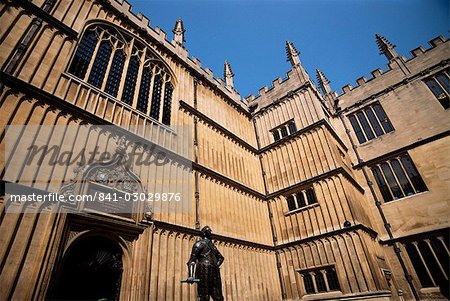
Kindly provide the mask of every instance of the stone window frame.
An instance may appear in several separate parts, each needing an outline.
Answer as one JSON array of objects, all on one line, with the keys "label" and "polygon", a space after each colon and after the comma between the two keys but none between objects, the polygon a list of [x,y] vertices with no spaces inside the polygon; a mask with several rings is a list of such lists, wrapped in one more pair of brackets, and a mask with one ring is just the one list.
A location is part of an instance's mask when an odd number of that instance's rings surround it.
[{"label": "stone window frame", "polygon": [[[297,213],[301,211],[309,209],[314,207],[319,206],[319,203],[313,186],[310,186],[286,195],[284,196],[286,203],[288,207],[288,211],[284,214],[286,215],[284,216]],[[297,196],[298,194],[302,194],[303,196],[303,200],[306,204],[302,206],[299,206],[299,200]],[[314,199],[311,203],[308,198],[307,191],[312,191],[313,199]],[[290,202],[294,203],[295,208],[290,208],[293,206],[290,206]]]},{"label": "stone window frame", "polygon": [[379,101],[376,101],[348,115],[348,119],[359,144],[363,144],[376,139],[387,134],[396,131],[386,112],[383,107]]},{"label": "stone window frame", "polygon": [[[281,140],[286,137],[290,136],[294,134],[298,131],[298,129],[293,118],[276,127],[271,130],[270,131],[274,140],[274,142],[277,142]],[[287,134],[283,136],[282,132],[285,131]],[[293,131],[292,129],[292,124],[294,129]]]},{"label": "stone window frame", "polygon": [[[419,284],[421,285],[422,289],[430,289],[435,288],[439,289],[440,281],[448,283],[449,273],[450,273],[449,268],[444,266],[446,261],[450,261],[449,238],[448,232],[443,232],[418,238],[406,240],[402,242],[402,247],[404,252],[407,256],[411,269],[414,273]],[[437,270],[444,278],[439,279],[440,277],[436,273]],[[447,254],[447,258],[442,258]]]},{"label": "stone window frame", "polygon": [[[140,112],[166,126],[170,126],[171,121],[174,94],[174,90],[177,84],[176,78],[172,70],[164,60],[154,49],[151,44],[146,42],[131,32],[114,24],[104,21],[96,20],[86,24],[80,35],[71,57],[66,67],[66,72],[78,78],[91,87],[110,97],[127,104],[135,110]],[[89,64],[87,70],[82,76],[74,75],[70,70],[78,49],[83,38],[88,32],[94,32],[97,37],[96,46],[89,60]],[[94,86],[88,82],[94,62],[97,56],[100,45],[105,41],[109,41],[112,48],[106,70],[101,83],[101,87]],[[121,51],[125,53],[125,62],[122,68],[120,83],[116,96],[109,94],[105,90],[111,70],[111,67],[116,51]],[[131,103],[124,102],[123,98],[126,79],[130,60],[132,56],[137,56],[139,62],[136,83],[132,92],[133,97]],[[159,100],[159,108],[158,117],[151,117],[150,113],[152,106],[152,99],[154,92],[154,79],[158,75],[162,78],[162,82]],[[151,79],[148,94],[147,105],[138,104],[139,101],[146,101],[141,99],[141,87],[144,68],[149,68],[151,73]],[[165,95],[168,91],[167,87],[171,88],[170,95],[170,99]],[[146,108],[145,112],[140,108]]]},{"label": "stone window frame", "polygon": [[405,152],[384,159],[370,166],[373,178],[384,202],[384,203],[388,203],[396,201],[422,193],[427,192],[428,188],[419,171],[409,154]]},{"label": "stone window frame", "polygon": [[[302,278],[301,285],[305,295],[315,295],[324,293],[337,292],[342,293],[341,288],[342,290],[341,282],[340,284],[337,268],[335,263],[330,264],[308,268],[302,269],[297,269],[296,272],[298,272]],[[321,273],[322,277],[324,281],[323,285],[325,286],[325,290],[319,291],[315,275],[318,273]],[[333,288],[330,288],[330,283],[327,274],[331,270],[334,274],[334,279],[335,283]],[[313,292],[309,291],[305,282],[306,276],[310,277],[313,291]]]},{"label": "stone window frame", "polygon": [[442,107],[446,110],[450,108],[450,89],[449,85],[450,77],[450,72],[447,68],[442,70],[428,77],[423,80],[428,89],[434,96],[438,100]]}]

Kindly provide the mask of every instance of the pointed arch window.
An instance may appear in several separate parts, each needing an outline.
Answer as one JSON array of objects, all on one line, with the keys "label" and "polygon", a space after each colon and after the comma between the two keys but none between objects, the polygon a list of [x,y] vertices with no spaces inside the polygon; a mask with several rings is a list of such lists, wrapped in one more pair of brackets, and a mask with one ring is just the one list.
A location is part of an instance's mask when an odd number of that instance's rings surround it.
[{"label": "pointed arch window", "polygon": [[85,30],[68,70],[68,72],[113,97],[125,103],[144,114],[149,114],[149,116],[166,125],[170,125],[173,101],[174,81],[171,71],[157,53],[153,51],[145,41],[122,29],[102,23],[103,24],[94,24]]}]

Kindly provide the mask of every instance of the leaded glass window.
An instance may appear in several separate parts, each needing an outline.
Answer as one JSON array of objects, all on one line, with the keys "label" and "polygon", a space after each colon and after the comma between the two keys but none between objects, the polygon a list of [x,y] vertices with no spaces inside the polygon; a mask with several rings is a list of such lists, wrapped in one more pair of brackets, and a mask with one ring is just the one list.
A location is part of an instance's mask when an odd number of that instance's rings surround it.
[{"label": "leaded glass window", "polygon": [[166,82],[164,96],[163,111],[162,122],[167,125],[170,125],[171,108],[172,102],[172,98],[173,88],[171,84]]},{"label": "leaded glass window", "polygon": [[149,95],[151,82],[152,72],[150,68],[152,67],[148,66],[143,68],[141,83],[139,93],[137,105],[137,109],[144,113],[147,113],[147,111],[149,100]]},{"label": "leaded glass window", "polygon": [[395,200],[428,190],[425,184],[409,156],[405,154],[400,156],[378,164],[371,168],[374,177],[382,196],[385,202],[389,202]]},{"label": "leaded glass window", "polygon": [[102,41],[97,52],[88,80],[89,83],[98,88],[100,88],[102,85],[110,57],[111,56],[112,48],[109,41]]},{"label": "leaded glass window", "polygon": [[115,97],[117,96],[118,91],[122,77],[123,69],[126,57],[122,49],[119,49],[115,51],[110,71],[108,77],[105,89],[105,92]]},{"label": "leaded glass window", "polygon": [[359,143],[363,143],[381,136],[394,130],[383,109],[379,103],[375,103],[349,116],[349,119]]},{"label": "leaded glass window", "polygon": [[[164,124],[170,125],[172,101],[174,89],[174,80],[169,68],[158,54],[143,40],[115,26],[103,24],[94,24],[86,29],[69,67],[68,72],[92,85],[106,93],[108,97],[113,97],[131,106],[145,114],[150,110],[149,116]],[[138,100],[134,104],[135,96]]]},{"label": "leaded glass window", "polygon": [[136,83],[137,78],[139,69],[139,60],[137,56],[132,56],[130,59],[128,69],[126,76],[123,92],[122,97],[122,101],[132,106],[135,91]]},{"label": "leaded glass window", "polygon": [[286,200],[288,204],[288,208],[290,212],[291,211],[302,208],[311,205],[318,203],[314,192],[314,190],[311,186],[311,188],[305,189],[297,192],[297,193],[286,196]]},{"label": "leaded glass window", "polygon": [[299,272],[303,279],[303,283],[305,291],[305,294],[315,294],[325,292],[335,291],[339,291],[340,287],[335,267],[333,266],[325,266],[311,269],[301,270]]},{"label": "leaded glass window", "polygon": [[159,119],[160,108],[161,102],[161,96],[162,84],[163,82],[161,76],[157,74],[154,79],[154,83],[152,99],[151,107],[150,116],[156,119]]},{"label": "leaded glass window", "polygon": [[84,79],[88,68],[97,43],[98,39],[95,32],[91,31],[87,31],[84,35],[78,47],[71,64],[69,68],[69,73],[70,73],[82,79]]},{"label": "leaded glass window", "polygon": [[450,77],[448,71],[444,70],[429,78],[425,82],[428,87],[443,107],[444,109],[448,109],[450,106]]}]

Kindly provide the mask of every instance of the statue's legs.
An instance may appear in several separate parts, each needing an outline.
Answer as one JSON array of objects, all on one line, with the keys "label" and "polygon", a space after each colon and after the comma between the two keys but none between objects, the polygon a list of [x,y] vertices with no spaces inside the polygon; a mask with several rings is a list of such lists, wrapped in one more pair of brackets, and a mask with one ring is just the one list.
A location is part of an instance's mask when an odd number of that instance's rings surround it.
[{"label": "statue's legs", "polygon": [[211,272],[211,268],[209,265],[201,264],[197,264],[196,269],[196,278],[200,279],[200,281],[197,285],[197,300],[200,301],[210,301],[210,280],[212,275]]},{"label": "statue's legs", "polygon": [[220,269],[216,268],[214,268],[212,275],[212,284],[211,282],[212,288],[211,295],[213,300],[216,301],[223,301],[224,299],[222,291],[222,285],[221,280]]}]

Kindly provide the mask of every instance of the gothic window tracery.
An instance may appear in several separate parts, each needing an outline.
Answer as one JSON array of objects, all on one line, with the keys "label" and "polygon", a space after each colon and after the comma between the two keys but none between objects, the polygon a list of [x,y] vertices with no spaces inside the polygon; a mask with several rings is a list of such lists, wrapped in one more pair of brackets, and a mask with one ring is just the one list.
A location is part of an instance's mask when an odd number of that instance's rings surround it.
[{"label": "gothic window tracery", "polygon": [[170,125],[174,80],[168,67],[156,53],[144,42],[126,31],[104,24],[93,24],[86,29],[71,62],[68,72],[110,95],[166,125]]}]

